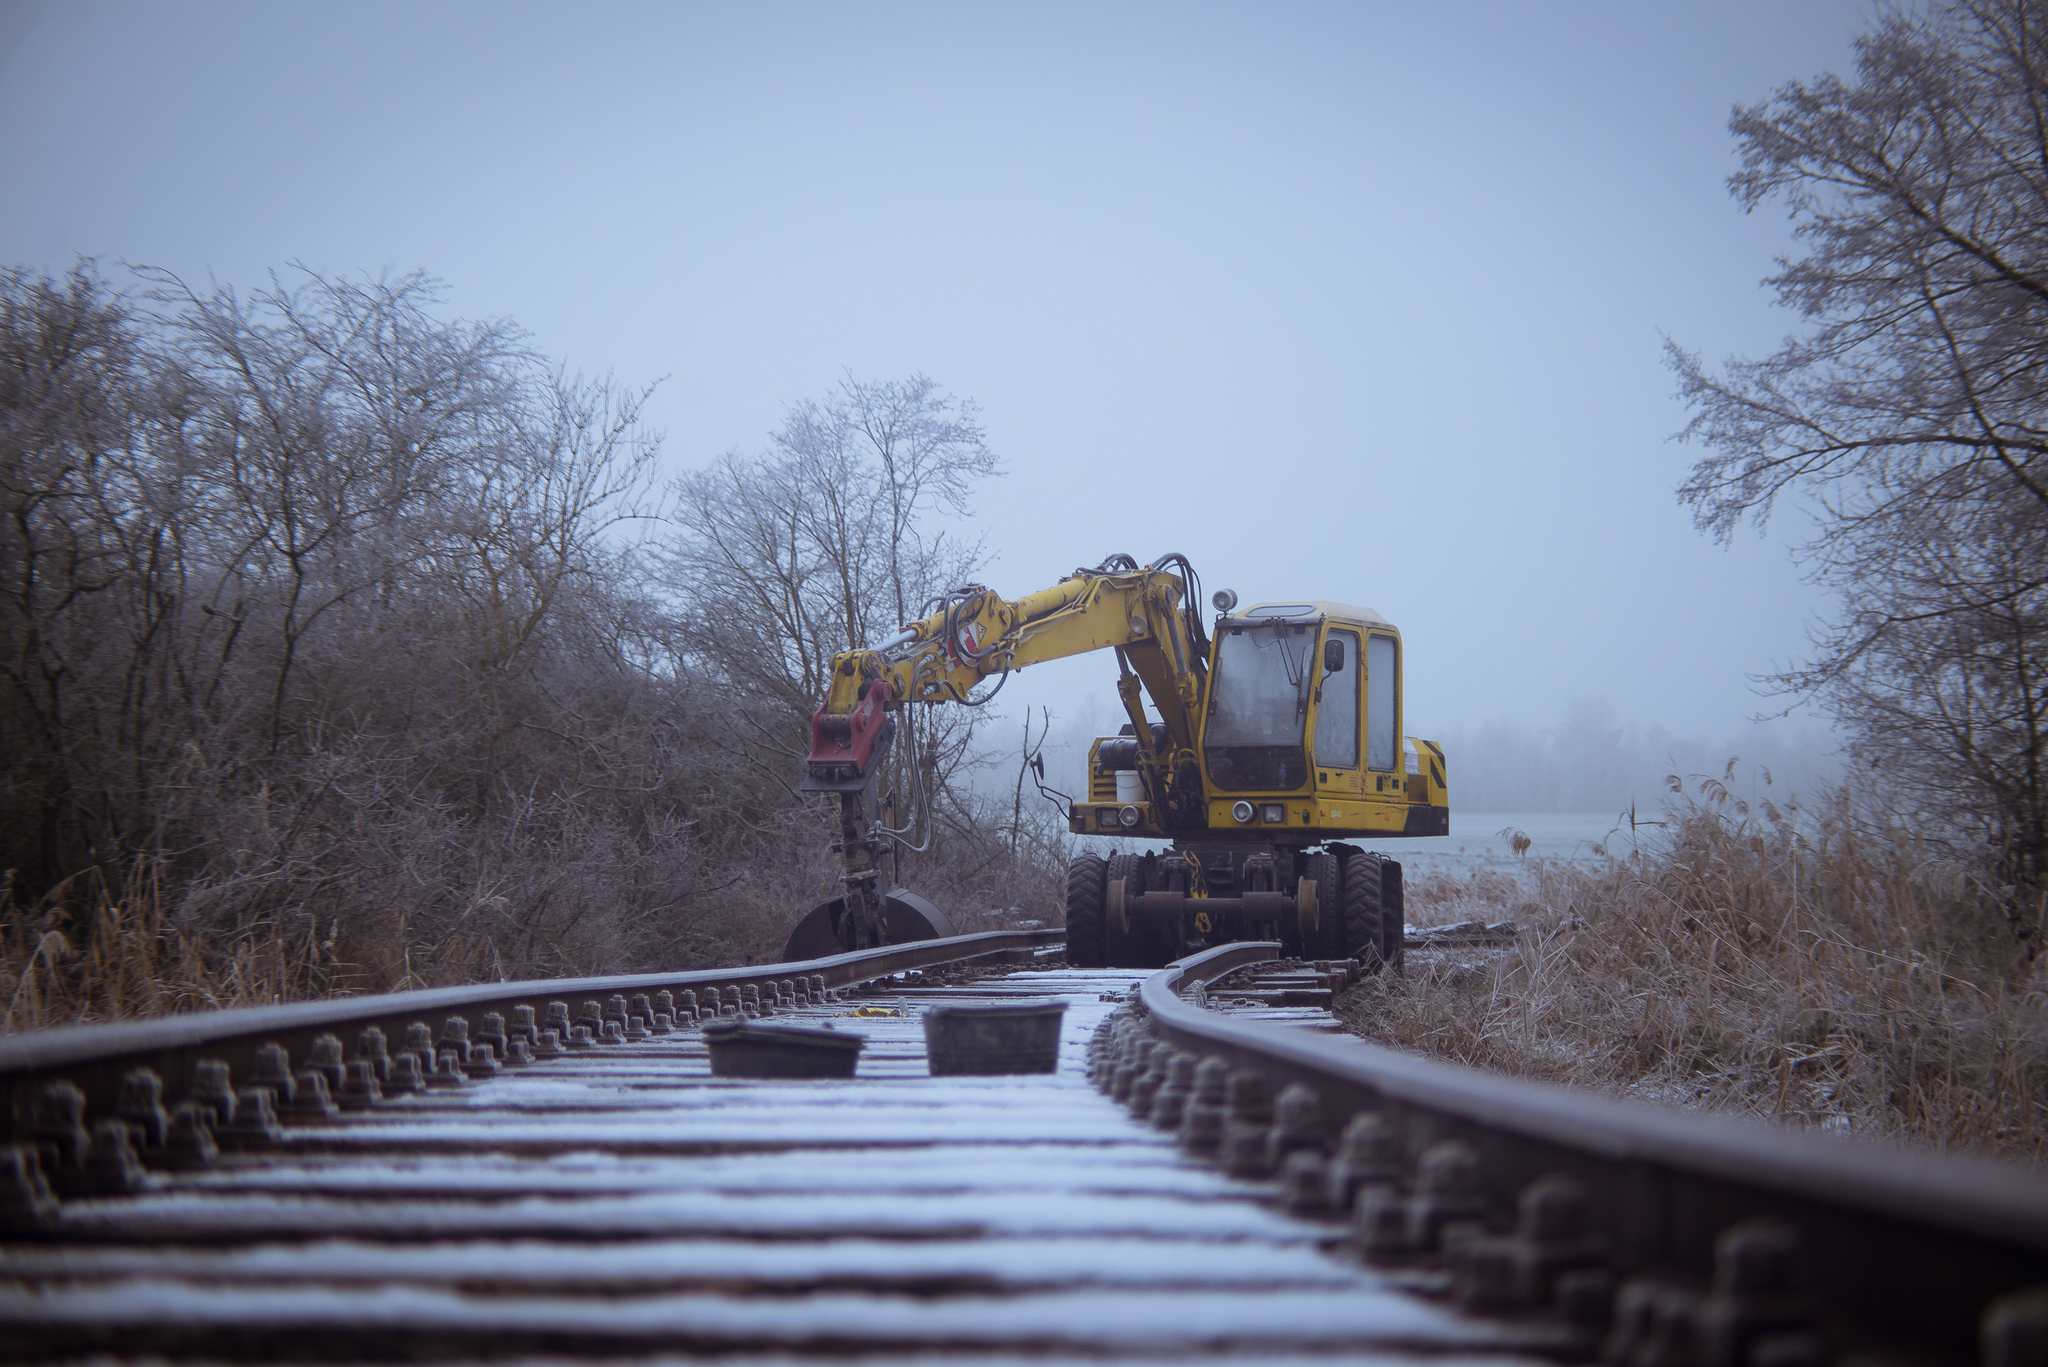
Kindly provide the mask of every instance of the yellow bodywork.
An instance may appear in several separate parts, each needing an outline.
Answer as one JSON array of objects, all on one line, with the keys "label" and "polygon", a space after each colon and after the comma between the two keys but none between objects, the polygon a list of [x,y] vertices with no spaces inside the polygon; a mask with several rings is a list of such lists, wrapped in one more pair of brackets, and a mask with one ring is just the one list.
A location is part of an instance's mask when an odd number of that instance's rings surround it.
[{"label": "yellow bodywork", "polygon": [[[898,700],[931,703],[965,701],[973,687],[1008,670],[1103,649],[1121,649],[1171,731],[1193,742],[1195,716],[1201,706],[1201,672],[1207,665],[1195,656],[1178,602],[1182,588],[1173,574],[1149,569],[1126,573],[1079,574],[1013,601],[979,588],[952,612],[941,610],[903,628],[908,640],[892,651],[854,650],[835,656],[826,712],[851,712],[869,680],[885,679]],[[955,641],[944,640],[950,620]]]},{"label": "yellow bodywork", "polygon": [[[1134,733],[1141,800],[1118,801],[1115,775],[1101,759],[1108,737],[1091,746],[1085,796],[1073,803],[1069,825],[1078,833],[1170,838],[1202,830],[1306,843],[1344,836],[1434,835],[1447,829],[1448,794],[1442,750],[1434,743],[1404,736],[1400,632],[1371,611],[1342,603],[1312,600],[1256,606],[1217,622],[1220,631],[1283,621],[1302,631],[1312,627],[1316,686],[1301,719],[1305,758],[1312,758],[1324,708],[1347,704],[1323,696],[1325,644],[1339,635],[1356,656],[1354,763],[1308,762],[1300,782],[1283,789],[1232,788],[1213,777],[1203,753],[1208,689],[1221,638],[1205,652],[1197,644],[1200,624],[1181,602],[1182,580],[1166,568],[1147,567],[1126,571],[1082,571],[1046,589],[1012,600],[975,586],[877,648],[848,650],[836,657],[823,715],[850,715],[877,681],[887,683],[889,704],[963,702],[972,690],[1007,671],[1097,650],[1117,652],[1120,693]],[[1200,803],[1176,799],[1177,812],[1163,813],[1152,797],[1200,775]],[[1391,651],[1393,681],[1379,680],[1377,703],[1366,660]],[[1368,735],[1381,736],[1380,767],[1373,767]],[[1144,706],[1147,696],[1158,713],[1159,739]],[[1254,811],[1251,821],[1239,819],[1247,801]],[[1388,761],[1384,737],[1398,741]],[[1391,706],[1392,722],[1376,712]]]}]

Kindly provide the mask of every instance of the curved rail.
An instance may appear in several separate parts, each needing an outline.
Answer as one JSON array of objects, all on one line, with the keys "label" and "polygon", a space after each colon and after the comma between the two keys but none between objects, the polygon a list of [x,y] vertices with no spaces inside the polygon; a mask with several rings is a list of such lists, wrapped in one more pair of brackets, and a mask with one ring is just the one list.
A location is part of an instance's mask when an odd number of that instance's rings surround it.
[{"label": "curved rail", "polygon": [[1411,1165],[1450,1140],[1468,1147],[1487,1210],[1505,1211],[1535,1183],[1559,1177],[1575,1180],[1587,1195],[1593,1225],[1620,1273],[1731,1278],[1728,1230],[1760,1220],[1796,1233],[1795,1271],[1805,1295],[1853,1338],[1867,1342],[1914,1342],[1963,1356],[1975,1349],[1987,1303],[2048,1277],[2048,1183],[2017,1167],[1636,1104],[1418,1058],[1364,1041],[1236,1020],[1186,1000],[1180,993],[1281,954],[1278,943],[1229,944],[1179,961],[1145,980],[1138,998],[1154,1032],[1171,1047],[1254,1071],[1278,1088],[1299,1083],[1316,1097],[1326,1146],[1334,1148],[1359,1116],[1370,1116]]},{"label": "curved rail", "polygon": [[[2035,1362],[2047,1312],[2048,1252],[2048,1185],[2025,1170],[1625,1103],[1415,1058],[1380,1046],[1206,1009],[1231,974],[1280,960],[1279,944],[1241,942],[1191,956],[1139,982],[1133,1004],[1119,1008],[1130,972],[1060,977],[1074,1014],[1097,1026],[1089,1072],[1142,1121],[1277,1195],[1298,1215],[1351,1218],[1353,1247],[1371,1261],[1443,1266],[1417,1285],[1445,1285],[1465,1308],[1522,1314],[1492,1342],[1550,1355],[1622,1362],[1814,1364],[1875,1347],[1901,1362],[1983,1357],[1995,1367]],[[150,1244],[151,1228],[199,1231],[220,1199],[227,1224],[282,1231],[309,1275],[329,1268],[326,1218],[383,1230],[382,1207],[351,1213],[354,1177],[301,1196],[329,1215],[262,1197],[362,1157],[392,1195],[413,1179],[389,1155],[426,1155],[427,1225],[449,1219],[474,1236],[449,1266],[418,1264],[453,1285],[480,1274],[492,1231],[568,1239],[638,1237],[639,1204],[603,1196],[647,1187],[673,1206],[694,1172],[752,1151],[787,1153],[742,1175],[810,1192],[852,1147],[953,1145],[985,1187],[1003,1167],[976,1147],[1019,1141],[1021,1120],[1075,1084],[939,1086],[921,1111],[891,1082],[843,1108],[828,1090],[750,1097],[702,1075],[704,1040],[681,1029],[691,1010],[658,994],[714,990],[727,1011],[756,988],[762,1006],[831,1015],[824,991],[917,969],[1036,954],[1058,931],[965,935],[787,964],[454,988],[58,1031],[0,1042],[1,1118],[27,1141],[0,1147],[0,1224],[16,1230],[15,1257],[41,1259],[0,1311],[60,1342],[93,1343],[96,1295],[124,1317],[110,1344],[147,1343],[152,1311],[110,1288],[130,1263],[175,1278],[176,1254]],[[265,1068],[311,1065],[298,1078],[339,1075],[339,1031],[377,1027],[399,1041],[445,1013],[454,1069],[469,1057],[468,1020],[488,1011],[477,1033],[484,1077],[494,1071],[482,1040],[526,1063],[532,1040],[548,1055],[475,1101],[459,1088],[338,1117],[320,1084],[289,1126],[253,1136],[236,1120],[233,1163],[209,1182],[189,1177],[162,1135],[162,1093],[191,1094],[202,1053],[215,1083],[227,1061],[269,1111]],[[1035,1142],[1104,1143],[1142,1160],[1106,1187],[1202,1185],[1099,1117],[1077,1109],[1042,1118]],[[610,996],[602,1033],[621,1045],[571,1069],[533,1014],[555,1000]],[[1203,1285],[1208,1330],[1227,1340],[1272,1311],[1268,1281]],[[582,1154],[597,1146],[613,1154],[595,1203],[572,1201],[589,1174],[520,1161],[469,1174],[462,1153]],[[912,983],[886,1025],[877,1076],[899,1078],[921,1056],[911,1015],[947,989]],[[1357,1306],[1309,1336],[1316,1344],[1388,1343],[1393,1330]],[[1304,978],[1320,993],[1343,975],[1298,968],[1261,972],[1249,995],[1284,1004]],[[246,1343],[261,1327],[221,1300],[192,1349]],[[462,1344],[496,1343],[498,1330],[446,1295],[432,1304]],[[872,1159],[845,1168],[847,1209],[873,1219],[875,1171]],[[1034,971],[962,991],[986,1001],[1044,992],[1048,975]],[[791,1242],[843,1227],[845,1211],[816,1224],[809,1199],[784,1208]],[[128,1147],[153,1118],[165,1173],[142,1173]],[[1078,1229],[1096,1232],[1100,1190],[1063,1187]],[[877,1267],[862,1285],[889,1297],[930,1274]],[[743,1236],[765,1209],[752,1185],[719,1235]],[[573,1306],[545,1310],[578,1336],[600,1320]],[[1183,1296],[1170,1259],[1145,1273],[1168,1298]],[[68,1285],[63,1316],[38,1299],[49,1277]],[[547,1196],[540,1205],[503,1206],[498,1188]],[[1032,1310],[1016,1342],[1043,1340],[1043,1315]],[[1062,1263],[1054,1282],[1070,1289],[1092,1277]],[[1470,1330],[1446,1320],[1430,1332],[1459,1345]],[[1100,1159],[1059,1158],[1100,1184]],[[102,1266],[88,1244],[131,1239]],[[1016,1213],[1020,1203],[989,1189],[987,1211]],[[1160,1322],[1181,1325],[1194,1301],[1175,1300]],[[65,1200],[38,1193],[45,1160]],[[139,1078],[149,1094],[139,1115],[127,1093]],[[1020,1281],[995,1253],[985,1274]],[[304,1313],[348,1316],[346,1298]],[[373,1256],[402,1263],[404,1239]],[[1361,1271],[1315,1273],[1333,1285]]]},{"label": "curved rail", "polygon": [[[455,1084],[320,1115],[299,1104],[268,1134],[250,1134],[237,1107],[218,1156],[188,1165],[173,1144],[149,1144],[146,1180],[119,1194],[81,1190],[33,1227],[0,1232],[0,1341],[9,1360],[404,1361],[564,1360],[990,1363],[1057,1361],[1523,1363],[1555,1337],[1546,1330],[1483,1322],[1405,1295],[1391,1276],[1325,1256],[1326,1229],[1269,1208],[1270,1186],[1241,1182],[1178,1153],[1172,1139],[1087,1091],[1078,1066],[1093,1027],[1121,1010],[1142,973],[1061,966],[1038,957],[989,972],[903,975],[862,986],[858,1002],[776,992],[778,1021],[851,1027],[864,1046],[852,1077],[747,1077],[714,1067],[705,1031],[672,1024]],[[981,1060],[961,1074],[945,1026],[973,1023],[951,1042]],[[1065,1022],[1047,1071],[1046,1007]],[[76,1176],[61,1135],[42,1148]],[[987,1064],[1028,1065],[1030,1071],[987,1077]],[[990,1026],[1035,1020],[1020,1037]]]},{"label": "curved rail", "polygon": [[888,946],[807,961],[676,972],[486,984],[228,1010],[139,1021],[54,1029],[0,1040],[0,1144],[27,1133],[35,1101],[44,1086],[61,1078],[82,1089],[88,1113],[107,1114],[116,1104],[125,1075],[138,1068],[154,1069],[168,1094],[188,1091],[199,1056],[227,1062],[232,1075],[243,1075],[265,1045],[281,1044],[292,1059],[302,1058],[317,1036],[379,1028],[397,1045],[404,1027],[423,1020],[436,1024],[448,1013],[498,1012],[510,1017],[522,1006],[541,1012],[547,1002],[627,994],[757,988],[794,978],[822,979],[821,987],[836,988],[912,969],[932,968],[995,955],[1026,953],[1063,938],[1059,930],[978,933]]}]

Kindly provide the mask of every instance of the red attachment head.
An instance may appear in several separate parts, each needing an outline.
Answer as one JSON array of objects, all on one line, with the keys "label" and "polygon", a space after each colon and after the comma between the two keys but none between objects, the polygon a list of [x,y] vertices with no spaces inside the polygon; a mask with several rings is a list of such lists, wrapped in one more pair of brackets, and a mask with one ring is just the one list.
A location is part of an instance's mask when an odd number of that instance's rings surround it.
[{"label": "red attachment head", "polygon": [[886,752],[895,726],[885,707],[893,695],[888,681],[877,679],[870,682],[856,706],[848,714],[829,714],[822,706],[811,718],[811,743],[799,789],[806,792],[859,791],[868,785],[875,759]]}]

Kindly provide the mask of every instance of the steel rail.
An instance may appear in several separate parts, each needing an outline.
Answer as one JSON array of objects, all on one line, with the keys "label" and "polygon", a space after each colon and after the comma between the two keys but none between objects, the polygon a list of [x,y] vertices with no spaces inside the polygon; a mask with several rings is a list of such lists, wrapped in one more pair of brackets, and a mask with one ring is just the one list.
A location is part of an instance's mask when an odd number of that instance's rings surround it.
[{"label": "steel rail", "polygon": [[[1186,958],[1137,983],[1133,1002],[1113,1010],[1132,974],[1061,980],[1076,1015],[1096,1026],[1088,1072],[1138,1119],[1311,1218],[1353,1217],[1352,1245],[1370,1261],[1442,1266],[1417,1284],[1445,1288],[1468,1309],[1555,1312],[1501,1326],[1491,1348],[1584,1357],[1604,1347],[1611,1361],[1803,1365],[1877,1349],[1886,1361],[1969,1360],[1980,1346],[1992,1367],[2035,1362],[2048,1308],[2048,1185],[2023,1169],[1633,1104],[1428,1061],[1363,1041],[1207,1009],[1237,972],[1269,965],[1244,994],[1269,1014],[1298,996],[1326,998],[1345,974],[1283,960],[1277,943],[1233,943]],[[873,1161],[895,1145],[973,1165],[980,1216],[1027,1235],[1062,1195],[1071,1237],[1129,1229],[1088,1213],[1137,1183],[1190,1181],[1078,1158],[1030,1202],[1004,1195],[1016,1179],[971,1153],[977,1144],[1134,1142],[1052,1089],[919,1083],[938,1105],[919,1112],[899,1086],[923,1054],[913,1041],[924,980],[895,983],[870,1084],[758,1094],[702,1077],[704,1040],[677,1029],[610,1033],[618,1048],[555,1053],[487,1084],[309,1121],[234,1142],[235,1158],[209,1180],[170,1169],[109,1190],[80,1166],[84,1130],[34,1131],[36,1094],[86,1087],[100,1116],[124,1077],[153,1068],[183,1095],[199,1057],[229,1061],[245,1081],[264,1048],[309,1061],[315,1036],[376,1025],[394,1037],[407,1026],[570,999],[746,987],[820,1017],[834,1009],[814,988],[871,982],[914,970],[1039,954],[1060,931],[965,935],[788,964],[452,988],[65,1030],[0,1042],[1,1116],[31,1142],[5,1152],[21,1180],[40,1151],[73,1183],[59,1209],[17,1209],[17,1283],[0,1282],[0,1321],[30,1326],[52,1345],[150,1346],[154,1296],[182,1274],[152,1237],[284,1240],[283,1251],[249,1251],[284,1281],[347,1272],[358,1255],[458,1288],[481,1276],[493,1238],[542,1238],[593,1251],[582,1279],[620,1275],[600,1265],[645,1234],[633,1216],[649,1200],[715,1240],[830,1241],[862,1221],[895,1216],[872,1188],[882,1172],[942,1203],[959,1176]],[[634,1335],[551,1299],[522,1309],[531,1328],[582,1345]],[[1268,1303],[1280,1281],[1238,1284],[1206,1333],[1234,1343],[1247,1324],[1289,1319]],[[768,1230],[798,1207],[762,1204],[769,1190],[809,1191],[849,1148],[868,1154],[816,1216]],[[203,1304],[189,1349],[263,1343],[261,1322],[224,1300]],[[446,1292],[423,1301],[452,1342],[482,1350],[507,1333]],[[1322,1346],[1406,1341],[1357,1306],[1295,1340]],[[344,1298],[303,1304],[259,1276],[246,1295],[309,1328],[352,1314]],[[931,1332],[1046,1346],[1039,1310],[997,1335],[963,1304]],[[417,1183],[434,1199],[410,1236],[377,1205]],[[887,1302],[932,1275],[878,1264],[861,1283]],[[723,1162],[748,1166],[745,1200],[686,1180]],[[586,1160],[534,1166],[535,1157],[602,1150],[610,1171],[583,1202]],[[1045,990],[1043,973],[967,989],[984,1001]],[[619,1252],[654,1295],[684,1273]],[[468,1250],[428,1264],[401,1252],[428,1234]],[[1155,1294],[1178,1298],[1189,1263],[1146,1269]],[[733,1272],[742,1302],[749,1335],[774,1328]],[[274,1209],[261,1200],[278,1182],[315,1184]],[[697,1328],[705,1349],[733,1347],[742,1331]],[[1093,1274],[1068,1269],[1032,1285],[1081,1288]],[[982,1274],[1025,1285],[997,1250]],[[230,1268],[193,1269],[203,1299]],[[1476,1331],[1431,1320],[1440,1347]],[[1159,1324],[1181,1325],[1187,1306],[1159,1301]],[[525,1266],[508,1269],[520,1285],[556,1285]],[[94,1329],[95,1306],[119,1313],[122,1328]],[[695,1315],[673,1296],[646,1313]],[[918,1220],[959,1222],[935,1204]],[[831,1320],[822,1346],[854,1321]]]},{"label": "steel rail", "polygon": [[402,1028],[420,1020],[437,1026],[445,1015],[497,1011],[509,1015],[523,1005],[540,1012],[547,1002],[614,995],[765,985],[794,977],[823,978],[825,987],[838,988],[913,969],[933,968],[993,956],[1026,953],[1061,940],[1061,930],[981,932],[857,951],[807,961],[672,972],[473,985],[208,1012],[140,1021],[58,1028],[0,1039],[0,1144],[26,1135],[40,1090],[60,1078],[83,1090],[88,1113],[107,1114],[116,1103],[125,1074],[140,1067],[155,1070],[168,1094],[181,1095],[191,1086],[194,1065],[202,1057],[226,1062],[234,1076],[244,1076],[262,1046],[280,1043],[297,1060],[319,1035],[379,1027],[397,1044]]},{"label": "steel rail", "polygon": [[1844,1332],[1862,1342],[1921,1344],[1947,1358],[1973,1355],[1987,1303],[2048,1281],[2048,1183],[2024,1168],[1874,1142],[1798,1132],[1732,1117],[1685,1113],[1419,1058],[1373,1043],[1230,1018],[1181,994],[1282,954],[1277,942],[1228,944],[1184,959],[1147,978],[1138,997],[1153,1032],[1173,1047],[1258,1072],[1277,1089],[1296,1082],[1315,1094],[1329,1145],[1359,1115],[1379,1116],[1411,1164],[1448,1140],[1470,1146],[1490,1210],[1506,1211],[1531,1184],[1557,1175],[1577,1180],[1589,1196],[1595,1222],[1620,1273],[1699,1280],[1716,1276],[1717,1239],[1743,1222],[1770,1221],[1795,1231],[1804,1293]]},{"label": "steel rail", "polygon": [[[956,1364],[1125,1360],[1234,1367],[1313,1361],[1527,1363],[1561,1341],[1551,1326],[1487,1322],[1413,1296],[1397,1276],[1326,1255],[1329,1226],[1273,1208],[1274,1189],[1185,1156],[1152,1111],[1128,1115],[1087,1090],[1079,1065],[1096,1028],[1125,1010],[1140,972],[1072,969],[1037,955],[992,973],[900,974],[860,986],[857,998],[776,993],[778,1021],[852,1027],[864,1044],[855,1076],[821,1079],[721,1075],[703,1029],[670,1027],[532,1061],[428,1093],[413,1091],[333,1115],[296,1110],[266,1135],[234,1123],[220,1155],[194,1166],[159,1144],[145,1181],[119,1193],[88,1191],[0,1239],[0,1358],[245,1361],[596,1359]],[[985,1027],[1027,1002],[1036,1017],[1058,1002],[1057,1066],[999,1076],[938,1066],[948,1047],[1019,1049],[978,1027],[946,1047],[931,1012],[963,1010]]]}]

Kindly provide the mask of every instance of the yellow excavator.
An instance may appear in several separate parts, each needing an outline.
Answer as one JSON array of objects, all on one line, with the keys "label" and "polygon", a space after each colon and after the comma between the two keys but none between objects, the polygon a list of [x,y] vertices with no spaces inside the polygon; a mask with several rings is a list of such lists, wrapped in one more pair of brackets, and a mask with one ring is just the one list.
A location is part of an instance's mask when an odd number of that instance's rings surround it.
[{"label": "yellow excavator", "polygon": [[1114,652],[1127,726],[1091,744],[1085,796],[1060,800],[1073,834],[1170,841],[1168,848],[1072,858],[1064,891],[1069,960],[1078,965],[1151,966],[1230,939],[1276,938],[1300,955],[1398,966],[1404,916],[1400,864],[1341,841],[1443,835],[1450,829],[1444,754],[1437,743],[1404,736],[1401,633],[1373,611],[1311,598],[1239,607],[1229,589],[1214,594],[1214,628],[1204,630],[1196,571],[1177,553],[1143,566],[1121,554],[1014,601],[972,584],[940,596],[924,616],[879,645],[836,655],[828,695],[813,717],[801,788],[837,795],[845,890],[800,921],[784,951],[791,960],[951,932],[943,913],[912,891],[881,887],[881,847],[890,830],[879,821],[873,786],[904,705],[980,704],[1011,671],[1099,649]]}]

